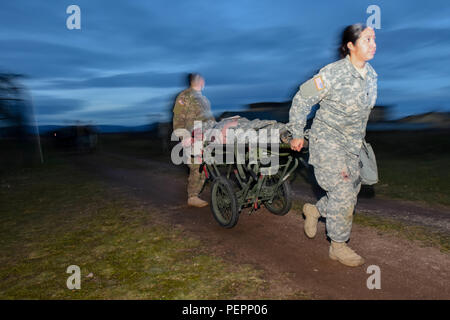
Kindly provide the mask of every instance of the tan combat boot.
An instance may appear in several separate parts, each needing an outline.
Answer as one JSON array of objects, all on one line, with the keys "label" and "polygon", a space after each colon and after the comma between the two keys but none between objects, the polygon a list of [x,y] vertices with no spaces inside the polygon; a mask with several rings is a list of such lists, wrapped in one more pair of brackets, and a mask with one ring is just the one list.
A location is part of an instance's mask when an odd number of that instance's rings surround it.
[{"label": "tan combat boot", "polygon": [[306,203],[303,208],[303,212],[306,218],[305,220],[304,229],[306,235],[310,238],[314,238],[316,234],[317,230],[317,225],[320,214],[316,206],[308,203]]},{"label": "tan combat boot", "polygon": [[337,260],[343,264],[347,266],[354,267],[359,266],[365,263],[365,260],[354,251],[344,242],[341,243],[337,242],[331,241],[329,252],[329,257],[333,260]]},{"label": "tan combat boot", "polygon": [[195,197],[190,197],[188,200],[188,206],[200,207],[204,207],[208,205],[208,202],[205,201],[201,199],[197,196],[193,196]]}]

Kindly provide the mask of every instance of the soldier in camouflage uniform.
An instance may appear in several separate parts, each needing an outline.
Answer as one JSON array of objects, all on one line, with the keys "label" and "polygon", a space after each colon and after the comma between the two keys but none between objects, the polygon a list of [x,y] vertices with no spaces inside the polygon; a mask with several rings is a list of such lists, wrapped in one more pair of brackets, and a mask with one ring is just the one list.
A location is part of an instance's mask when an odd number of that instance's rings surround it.
[{"label": "soldier in camouflage uniform", "polygon": [[[204,78],[198,74],[191,74],[189,77],[190,87],[182,92],[177,96],[173,111],[173,130],[180,129],[185,129],[192,133],[194,125],[194,121],[206,121],[210,120],[214,121],[214,118],[211,112],[210,102],[202,93],[205,83]],[[190,170],[187,189],[188,193],[188,205],[198,207],[206,206],[208,203],[198,197],[205,181],[204,173],[199,172],[200,164],[197,164],[193,161],[188,165]],[[191,141],[183,141],[183,146],[189,146]]]},{"label": "soldier in camouflage uniform", "polygon": [[357,266],[364,263],[364,259],[347,246],[351,230],[354,209],[361,186],[359,160],[359,155],[366,130],[367,120],[377,98],[377,74],[367,61],[373,58],[376,48],[374,30],[361,24],[357,24],[345,28],[341,49],[341,59],[324,67],[311,79],[302,84],[292,103],[289,126],[294,138],[291,142],[291,149],[298,151],[303,147],[303,132],[307,118],[312,106],[320,102],[320,107],[316,113],[310,132],[309,142],[310,162],[313,166],[317,182],[327,193],[315,204],[305,204],[303,211],[306,218],[304,227],[306,235],[311,238],[315,236],[319,216],[326,217],[326,229],[331,242],[329,257],[349,266]]}]

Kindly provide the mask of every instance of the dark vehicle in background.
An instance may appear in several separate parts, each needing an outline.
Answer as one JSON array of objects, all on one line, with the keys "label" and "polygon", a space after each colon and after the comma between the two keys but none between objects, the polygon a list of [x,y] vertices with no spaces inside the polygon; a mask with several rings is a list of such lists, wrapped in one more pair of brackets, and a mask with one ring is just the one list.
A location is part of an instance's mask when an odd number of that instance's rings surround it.
[{"label": "dark vehicle in background", "polygon": [[96,151],[98,146],[98,130],[94,126],[88,125],[72,125],[55,130],[50,133],[50,138],[54,147],[58,150],[70,152],[83,153],[91,153]]}]

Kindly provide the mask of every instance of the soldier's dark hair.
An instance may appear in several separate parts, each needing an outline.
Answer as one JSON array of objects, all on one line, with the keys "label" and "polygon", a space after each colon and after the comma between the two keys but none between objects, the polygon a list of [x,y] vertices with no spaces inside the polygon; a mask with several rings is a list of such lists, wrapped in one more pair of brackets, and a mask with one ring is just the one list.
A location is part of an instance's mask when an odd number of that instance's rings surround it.
[{"label": "soldier's dark hair", "polygon": [[357,24],[350,25],[345,28],[342,34],[342,39],[341,44],[338,50],[339,50],[339,54],[341,58],[345,58],[350,52],[349,48],[347,46],[348,42],[355,44],[361,34],[361,32],[367,28],[367,25],[362,23],[355,23]]},{"label": "soldier's dark hair", "polygon": [[204,78],[198,73],[190,73],[188,77],[189,79],[189,84],[191,85],[196,82]]}]

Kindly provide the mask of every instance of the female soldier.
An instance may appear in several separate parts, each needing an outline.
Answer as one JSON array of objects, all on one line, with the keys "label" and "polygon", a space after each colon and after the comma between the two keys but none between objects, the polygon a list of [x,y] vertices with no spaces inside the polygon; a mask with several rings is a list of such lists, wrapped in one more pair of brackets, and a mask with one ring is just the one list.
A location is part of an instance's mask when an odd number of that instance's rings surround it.
[{"label": "female soldier", "polygon": [[309,162],[313,167],[319,186],[327,192],[316,204],[305,204],[303,211],[305,215],[305,233],[310,238],[316,236],[318,217],[326,217],[327,234],[331,240],[329,257],[348,266],[360,266],[365,260],[345,244],[350,236],[354,209],[361,186],[359,174],[359,155],[365,134],[368,117],[377,97],[377,74],[367,61],[372,59],[376,51],[375,34],[373,29],[362,24],[354,24],[344,29],[340,50],[341,59],[324,67],[313,78],[303,83],[295,96],[289,113],[290,119],[289,126],[292,133],[291,149],[300,151],[304,144],[303,133],[307,118],[312,106],[320,102],[320,107],[316,113],[310,132]]}]

